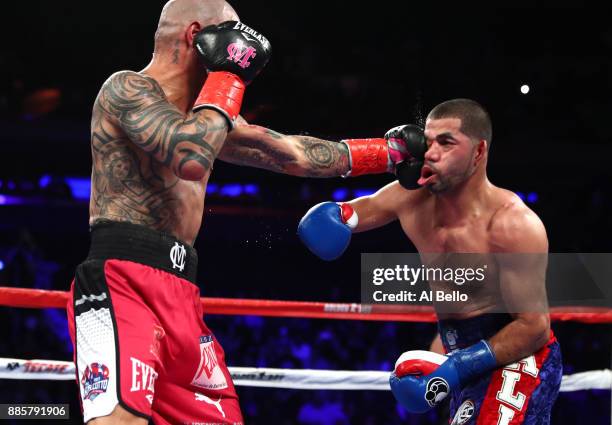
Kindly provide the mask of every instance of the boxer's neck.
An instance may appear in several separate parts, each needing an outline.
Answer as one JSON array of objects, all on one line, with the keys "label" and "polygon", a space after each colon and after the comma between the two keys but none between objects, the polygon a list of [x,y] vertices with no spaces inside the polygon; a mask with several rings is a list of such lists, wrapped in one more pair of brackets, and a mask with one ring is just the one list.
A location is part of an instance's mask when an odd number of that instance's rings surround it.
[{"label": "boxer's neck", "polygon": [[440,226],[450,226],[464,220],[480,215],[486,208],[492,186],[485,174],[476,173],[459,185],[447,193],[439,194],[435,195],[435,207],[434,211],[436,224]]},{"label": "boxer's neck", "polygon": [[162,88],[169,102],[173,104],[180,110],[185,113],[189,112],[198,94],[205,79],[205,73],[199,64],[195,63],[193,56],[181,55],[177,58],[164,54],[154,54],[153,59],[141,72],[155,79]]}]

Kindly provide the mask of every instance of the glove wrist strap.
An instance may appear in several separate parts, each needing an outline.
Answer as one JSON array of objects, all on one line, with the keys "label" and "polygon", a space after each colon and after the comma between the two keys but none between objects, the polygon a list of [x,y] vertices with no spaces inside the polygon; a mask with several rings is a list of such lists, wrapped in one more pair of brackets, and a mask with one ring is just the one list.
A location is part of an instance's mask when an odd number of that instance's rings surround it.
[{"label": "glove wrist strap", "polygon": [[343,176],[357,176],[367,174],[378,174],[392,171],[393,167],[389,157],[389,150],[387,140],[383,138],[369,138],[365,139],[347,139],[341,141],[348,147],[349,153],[350,171]]},{"label": "glove wrist strap", "polygon": [[229,72],[222,71],[218,72],[210,72],[194,104],[193,111],[195,112],[201,109],[213,109],[220,113],[227,119],[229,130],[233,129],[234,123],[238,116],[240,111],[245,89],[245,84],[239,77]]},{"label": "glove wrist strap", "polygon": [[490,346],[484,339],[467,348],[452,353],[451,357],[454,358],[457,364],[457,373],[462,386],[470,381],[496,368],[497,362],[494,354]]}]

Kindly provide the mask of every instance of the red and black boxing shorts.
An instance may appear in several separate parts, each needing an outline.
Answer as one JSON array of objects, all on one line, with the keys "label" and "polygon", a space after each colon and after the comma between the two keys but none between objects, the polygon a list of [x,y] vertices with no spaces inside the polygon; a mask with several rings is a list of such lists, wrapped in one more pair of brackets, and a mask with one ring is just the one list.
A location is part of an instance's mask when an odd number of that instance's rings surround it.
[{"label": "red and black boxing shorts", "polygon": [[74,357],[81,402],[85,423],[93,418],[111,414],[117,405],[138,416],[153,420],[157,424],[183,424],[200,423],[239,424],[243,422],[236,393],[225,362],[223,349],[204,323],[199,289],[196,285],[197,253],[192,247],[168,235],[131,223],[103,222],[92,227],[90,252],[86,260],[77,267],[68,305],[69,330],[75,350]]}]

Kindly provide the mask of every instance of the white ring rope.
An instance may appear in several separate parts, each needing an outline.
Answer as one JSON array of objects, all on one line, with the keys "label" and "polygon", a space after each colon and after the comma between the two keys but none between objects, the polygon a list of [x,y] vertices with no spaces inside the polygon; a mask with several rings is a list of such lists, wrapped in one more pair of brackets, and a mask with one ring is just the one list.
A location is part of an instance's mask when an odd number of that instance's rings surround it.
[{"label": "white ring rope", "polygon": [[[268,368],[238,367],[229,367],[235,385],[242,386],[316,390],[389,390],[389,372],[381,371],[353,371],[305,369],[301,370]],[[49,360],[29,360],[6,358],[0,358],[0,379],[70,380],[75,380],[75,367],[72,362]],[[562,392],[599,389],[606,390],[612,390],[612,371],[608,369],[583,372],[564,376],[560,387]]]}]

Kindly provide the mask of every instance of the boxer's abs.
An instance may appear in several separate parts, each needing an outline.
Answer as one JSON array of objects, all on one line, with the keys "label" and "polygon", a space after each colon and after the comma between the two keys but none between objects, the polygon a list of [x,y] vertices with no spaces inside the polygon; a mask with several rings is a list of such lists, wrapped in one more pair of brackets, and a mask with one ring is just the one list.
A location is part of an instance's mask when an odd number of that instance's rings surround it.
[{"label": "boxer's abs", "polygon": [[121,221],[137,224],[172,235],[188,243],[193,244],[201,225],[208,174],[201,181],[195,182],[182,180],[175,176],[171,169],[155,160],[146,153],[133,145],[119,129],[102,119],[96,120],[95,110],[92,122],[92,188],[90,204],[90,225],[103,220]]}]

